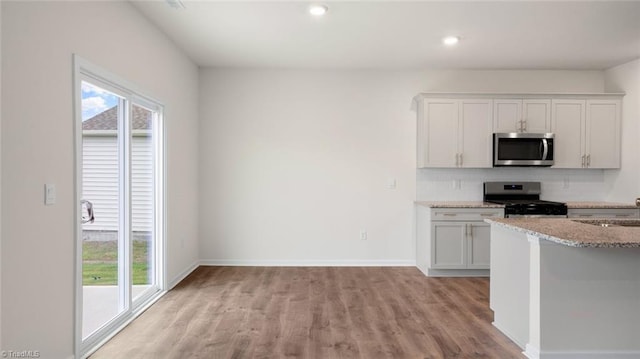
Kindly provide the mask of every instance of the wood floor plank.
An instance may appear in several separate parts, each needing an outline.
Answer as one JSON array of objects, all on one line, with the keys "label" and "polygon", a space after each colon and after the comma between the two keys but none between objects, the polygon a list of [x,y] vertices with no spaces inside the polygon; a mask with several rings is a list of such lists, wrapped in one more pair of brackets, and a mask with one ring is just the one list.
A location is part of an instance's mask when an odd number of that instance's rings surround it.
[{"label": "wood floor plank", "polygon": [[90,358],[326,358],[525,358],[517,346],[491,325],[493,314],[489,307],[489,278],[427,278],[413,267],[200,267],[95,353]]}]

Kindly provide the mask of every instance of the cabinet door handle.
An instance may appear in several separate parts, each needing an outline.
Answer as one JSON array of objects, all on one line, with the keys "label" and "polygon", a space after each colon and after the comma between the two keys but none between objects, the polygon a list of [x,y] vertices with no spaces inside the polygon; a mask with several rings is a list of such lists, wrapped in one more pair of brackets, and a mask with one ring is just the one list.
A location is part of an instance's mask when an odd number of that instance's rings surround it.
[{"label": "cabinet door handle", "polygon": [[463,155],[461,152],[459,156],[460,156],[460,166],[464,165],[463,164]]},{"label": "cabinet door handle", "polygon": [[483,217],[491,217],[497,214],[491,213],[481,213],[480,216]]},{"label": "cabinet door handle", "polygon": [[468,235],[471,239],[473,236],[473,228],[471,224],[468,225],[469,231]]},{"label": "cabinet door handle", "polygon": [[444,213],[441,215],[446,216],[455,216],[458,214],[454,213]]},{"label": "cabinet door handle", "polygon": [[590,155],[591,154],[587,155],[587,165],[585,166],[590,167]]},{"label": "cabinet door handle", "polygon": [[526,119],[523,119],[522,122],[522,132],[526,132],[527,127],[526,124]]},{"label": "cabinet door handle", "polygon": [[584,169],[585,165],[585,157],[587,156],[583,155],[582,156],[582,166]]}]

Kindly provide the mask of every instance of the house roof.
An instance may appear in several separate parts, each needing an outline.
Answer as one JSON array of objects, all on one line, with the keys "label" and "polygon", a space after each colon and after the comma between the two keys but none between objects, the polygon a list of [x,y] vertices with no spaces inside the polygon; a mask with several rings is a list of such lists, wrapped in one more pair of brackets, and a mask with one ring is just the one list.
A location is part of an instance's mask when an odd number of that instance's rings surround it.
[{"label": "house roof", "polygon": [[[83,130],[117,130],[117,111],[118,107],[114,106],[84,121],[82,125]],[[133,106],[133,118],[132,129],[137,130],[147,130],[151,129],[151,116],[152,112],[139,106]]]}]

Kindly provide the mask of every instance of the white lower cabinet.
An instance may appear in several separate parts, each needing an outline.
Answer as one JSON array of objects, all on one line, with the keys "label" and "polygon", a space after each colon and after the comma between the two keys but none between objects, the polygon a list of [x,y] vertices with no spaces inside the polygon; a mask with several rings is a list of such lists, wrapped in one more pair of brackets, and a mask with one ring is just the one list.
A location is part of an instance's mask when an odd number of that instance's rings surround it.
[{"label": "white lower cabinet", "polygon": [[470,222],[438,221],[432,223],[431,228],[432,232],[431,237],[431,268],[446,269],[489,269],[490,236],[489,236],[490,226],[483,222]]},{"label": "white lower cabinet", "polygon": [[467,238],[466,233],[468,224],[457,222],[432,222],[431,229],[431,268],[452,269],[466,268],[467,256]]},{"label": "white lower cabinet", "polygon": [[484,222],[484,218],[500,218],[504,216],[503,208],[433,208],[417,206],[417,265],[422,272],[428,275],[458,275],[462,276],[471,275],[487,275],[490,264],[490,225]]}]

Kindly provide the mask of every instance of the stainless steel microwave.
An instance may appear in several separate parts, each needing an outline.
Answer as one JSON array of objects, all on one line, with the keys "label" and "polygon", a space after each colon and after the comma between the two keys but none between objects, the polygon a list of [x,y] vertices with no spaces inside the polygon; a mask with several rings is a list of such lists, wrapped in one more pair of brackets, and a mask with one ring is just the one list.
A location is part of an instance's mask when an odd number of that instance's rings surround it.
[{"label": "stainless steel microwave", "polygon": [[509,166],[532,167],[548,167],[554,165],[554,134],[550,133],[494,133],[493,137],[494,139],[493,152],[494,156],[493,167]]}]

